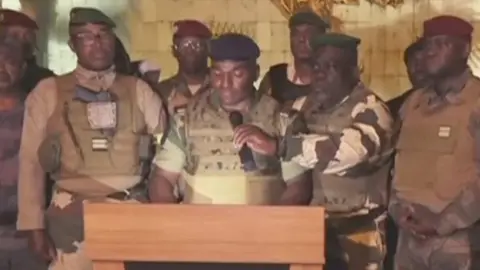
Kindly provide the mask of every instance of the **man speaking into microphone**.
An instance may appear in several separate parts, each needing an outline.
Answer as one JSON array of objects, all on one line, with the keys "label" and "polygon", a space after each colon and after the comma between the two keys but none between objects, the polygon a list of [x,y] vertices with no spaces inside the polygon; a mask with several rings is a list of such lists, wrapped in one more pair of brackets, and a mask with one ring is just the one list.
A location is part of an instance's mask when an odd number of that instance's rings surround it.
[{"label": "man speaking into microphone", "polygon": [[249,37],[239,34],[224,34],[211,41],[210,54],[212,64],[210,77],[212,89],[197,96],[184,107],[177,109],[165,143],[157,152],[154,162],[154,173],[150,179],[149,190],[151,201],[156,203],[215,204],[278,205],[305,205],[310,202],[312,191],[312,184],[307,170],[294,163],[282,161],[278,154],[280,135],[284,133],[282,127],[287,126],[288,118],[281,117],[279,104],[268,96],[258,94],[253,85],[259,74],[257,62],[260,52],[256,43]]}]

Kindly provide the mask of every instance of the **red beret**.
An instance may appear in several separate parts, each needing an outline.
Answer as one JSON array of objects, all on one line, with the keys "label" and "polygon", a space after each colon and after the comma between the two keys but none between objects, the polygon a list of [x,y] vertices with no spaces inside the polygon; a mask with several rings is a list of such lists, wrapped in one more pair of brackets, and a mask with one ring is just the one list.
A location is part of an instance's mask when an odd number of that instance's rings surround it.
[{"label": "red beret", "polygon": [[196,20],[182,20],[174,23],[174,37],[182,37],[191,36],[205,38],[210,38],[212,37],[212,33],[208,27],[204,24]]},{"label": "red beret", "polygon": [[16,11],[8,9],[0,9],[0,26],[21,26],[23,27],[37,30],[38,26],[36,22],[28,16],[26,14]]},{"label": "red beret", "polygon": [[438,16],[424,22],[424,31],[423,36],[428,37],[442,35],[453,36],[466,39],[471,40],[473,29],[472,25],[468,22],[458,17],[447,15]]}]

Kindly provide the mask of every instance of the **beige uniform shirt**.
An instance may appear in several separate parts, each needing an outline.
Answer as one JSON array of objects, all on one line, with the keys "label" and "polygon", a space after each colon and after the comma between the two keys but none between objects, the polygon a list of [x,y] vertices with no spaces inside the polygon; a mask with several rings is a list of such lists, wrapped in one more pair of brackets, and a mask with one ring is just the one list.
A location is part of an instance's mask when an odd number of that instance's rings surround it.
[{"label": "beige uniform shirt", "polygon": [[[55,78],[47,78],[39,83],[27,98],[25,104],[25,112],[22,139],[19,156],[20,161],[20,165],[18,196],[19,211],[17,225],[18,230],[25,230],[40,229],[44,228],[44,223],[45,181],[44,177],[45,173],[40,165],[38,155],[38,148],[44,140],[46,136],[46,125],[56,106],[57,99]],[[148,132],[152,133],[156,130],[163,130],[165,118],[161,100],[146,83],[141,80],[137,80],[136,88],[138,105],[144,115],[146,124],[148,128]],[[74,72],[79,84],[92,90],[99,91],[103,89],[108,89],[113,83],[115,76],[114,68],[101,72],[96,72],[90,71],[78,66]],[[154,134],[155,136],[159,137],[163,134]]]}]

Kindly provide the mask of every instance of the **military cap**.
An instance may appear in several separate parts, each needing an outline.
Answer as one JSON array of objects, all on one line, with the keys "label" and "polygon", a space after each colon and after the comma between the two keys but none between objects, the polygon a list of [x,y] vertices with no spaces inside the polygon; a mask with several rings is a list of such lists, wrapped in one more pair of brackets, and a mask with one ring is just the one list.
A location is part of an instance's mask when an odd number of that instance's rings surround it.
[{"label": "military cap", "polygon": [[211,41],[210,52],[210,58],[215,61],[228,60],[244,61],[249,60],[256,60],[260,55],[260,50],[256,42],[246,35],[233,33],[228,33],[219,36]]},{"label": "military cap", "polygon": [[325,29],[329,29],[331,26],[329,22],[318,15],[315,12],[311,11],[300,11],[291,16],[289,20],[289,27],[292,28],[299,25],[306,24],[324,28]]},{"label": "military cap", "polygon": [[470,41],[472,37],[473,28],[470,23],[458,17],[449,15],[441,15],[443,16],[438,16],[424,22],[423,37],[429,37],[441,35],[453,36],[465,39]]},{"label": "military cap", "polygon": [[212,33],[211,31],[206,25],[199,21],[195,20],[179,20],[181,21],[176,21],[174,24],[174,32],[173,36],[176,38],[177,37],[182,37],[191,36],[203,38],[210,38],[212,37]]},{"label": "military cap", "polygon": [[115,29],[116,25],[111,18],[101,11],[97,9],[88,7],[73,7],[70,12],[70,18],[69,25],[76,25],[89,23],[93,23],[104,24]]},{"label": "military cap", "polygon": [[359,44],[362,41],[358,38],[344,34],[340,33],[335,33],[327,33],[313,36],[310,41],[310,47],[315,50],[322,46],[331,46],[340,48],[351,49],[356,49]]},{"label": "military cap", "polygon": [[31,29],[37,30],[38,26],[36,22],[28,16],[26,14],[16,11],[8,9],[0,9],[0,25],[3,26],[20,26]]}]

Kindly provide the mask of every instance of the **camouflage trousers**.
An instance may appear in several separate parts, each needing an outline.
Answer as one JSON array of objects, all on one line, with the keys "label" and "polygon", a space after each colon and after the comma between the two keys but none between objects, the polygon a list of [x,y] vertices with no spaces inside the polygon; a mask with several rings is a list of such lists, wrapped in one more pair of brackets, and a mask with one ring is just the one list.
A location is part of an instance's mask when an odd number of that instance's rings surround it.
[{"label": "camouflage trousers", "polygon": [[326,261],[325,270],[379,270],[383,269],[383,261],[386,253],[385,230],[384,221],[387,215],[383,214],[372,218],[366,217],[360,221],[354,217],[350,218],[342,218],[340,222],[334,219],[327,219],[326,235]]},{"label": "camouflage trousers", "polygon": [[3,270],[47,270],[47,265],[32,252],[32,250],[27,247],[21,249],[9,250],[0,249],[0,269]]},{"label": "camouflage trousers", "polygon": [[434,237],[423,240],[415,237],[407,231],[403,230],[399,231],[398,245],[395,257],[395,270],[473,270],[480,269],[479,261],[480,259],[480,248],[479,244],[480,240],[480,226],[457,232],[449,236],[443,237]]},{"label": "camouflage trousers", "polygon": [[[57,251],[57,258],[49,265],[49,270],[93,270],[92,262],[87,258],[83,248],[84,233],[83,226],[83,204],[85,200],[67,192],[59,190],[54,190],[51,203],[46,215],[48,233]],[[136,200],[122,201],[106,198],[104,199],[96,199],[95,202],[124,203],[140,203]]]}]

